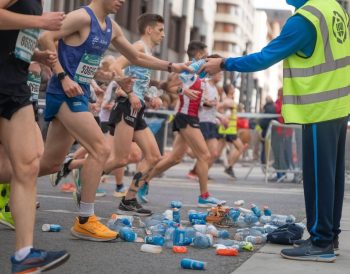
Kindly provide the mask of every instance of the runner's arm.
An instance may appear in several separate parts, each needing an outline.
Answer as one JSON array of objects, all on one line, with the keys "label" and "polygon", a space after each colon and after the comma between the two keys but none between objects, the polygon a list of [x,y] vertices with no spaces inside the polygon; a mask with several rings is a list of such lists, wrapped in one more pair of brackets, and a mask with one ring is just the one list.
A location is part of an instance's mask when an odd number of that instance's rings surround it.
[{"label": "runner's arm", "polygon": [[0,30],[26,29],[26,28],[49,29],[57,29],[61,26],[61,22],[64,18],[64,12],[54,12],[46,13],[40,16],[20,14],[6,10],[6,8],[10,7],[14,2],[13,0],[0,0]]}]

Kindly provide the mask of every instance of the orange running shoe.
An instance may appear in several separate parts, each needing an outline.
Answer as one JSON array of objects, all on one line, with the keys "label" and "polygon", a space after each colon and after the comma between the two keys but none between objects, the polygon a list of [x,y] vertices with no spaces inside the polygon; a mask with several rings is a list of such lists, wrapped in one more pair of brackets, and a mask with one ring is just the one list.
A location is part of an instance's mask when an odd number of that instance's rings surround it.
[{"label": "orange running shoe", "polygon": [[116,239],[118,235],[118,233],[109,229],[108,227],[104,225],[97,219],[96,215],[94,215],[89,217],[87,222],[83,224],[80,224],[79,219],[78,217],[77,217],[73,226],[71,230],[72,235],[78,238],[86,240],[95,241],[110,241]]}]

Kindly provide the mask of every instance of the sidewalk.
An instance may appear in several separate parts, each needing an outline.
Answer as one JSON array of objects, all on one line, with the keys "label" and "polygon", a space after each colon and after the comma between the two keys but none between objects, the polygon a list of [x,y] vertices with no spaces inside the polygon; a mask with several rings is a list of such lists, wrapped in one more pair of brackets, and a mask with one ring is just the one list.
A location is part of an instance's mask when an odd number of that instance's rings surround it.
[{"label": "sidewalk", "polygon": [[[291,247],[289,246],[267,244],[236,270],[232,274],[254,274],[258,273],[281,274],[279,273],[288,274],[303,273],[307,274],[312,273],[323,274],[343,274],[349,271],[350,247],[350,198],[346,197],[344,201],[342,222],[341,226],[342,232],[340,235],[340,254],[337,258],[335,263],[307,262],[283,259],[279,254],[281,249]],[[308,232],[304,233],[304,238],[308,238]]]}]

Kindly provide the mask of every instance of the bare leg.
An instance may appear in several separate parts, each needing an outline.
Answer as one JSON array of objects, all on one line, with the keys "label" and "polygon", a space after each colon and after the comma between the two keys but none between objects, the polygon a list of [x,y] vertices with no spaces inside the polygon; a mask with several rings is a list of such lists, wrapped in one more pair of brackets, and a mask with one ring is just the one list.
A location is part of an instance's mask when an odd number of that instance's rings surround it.
[{"label": "bare leg", "polygon": [[242,142],[238,137],[234,142],[233,140],[233,144],[235,148],[236,149],[233,149],[229,156],[229,160],[228,162],[230,167],[233,167],[238,160],[240,156],[241,156],[244,151],[245,146],[244,146]]},{"label": "bare leg", "polygon": [[4,147],[4,150],[9,157],[13,171],[11,182],[11,196],[10,198],[12,215],[15,221],[16,229],[16,250],[33,245],[33,235],[35,218],[36,184],[36,180],[39,170],[40,158],[43,152],[43,142],[41,137],[38,133],[37,126],[35,120],[32,106],[30,105],[19,110],[14,114],[10,121],[0,118],[0,139]]}]

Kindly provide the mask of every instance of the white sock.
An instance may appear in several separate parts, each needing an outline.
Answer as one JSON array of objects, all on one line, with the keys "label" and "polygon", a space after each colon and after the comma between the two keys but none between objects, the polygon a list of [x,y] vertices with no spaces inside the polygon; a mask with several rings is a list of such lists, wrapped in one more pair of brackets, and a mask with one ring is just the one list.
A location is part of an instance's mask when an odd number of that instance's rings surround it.
[{"label": "white sock", "polygon": [[93,215],[94,215],[94,203],[88,203],[80,202],[80,205],[79,216],[84,217],[89,217]]},{"label": "white sock", "polygon": [[22,248],[16,251],[15,254],[15,259],[18,261],[22,261],[30,252],[31,248],[33,248],[33,246],[28,246],[23,248]]}]

